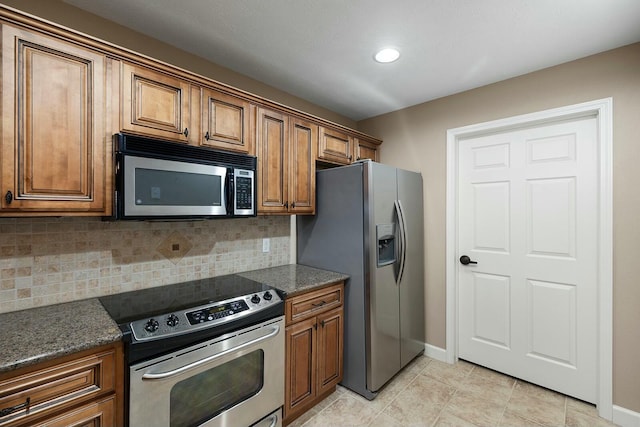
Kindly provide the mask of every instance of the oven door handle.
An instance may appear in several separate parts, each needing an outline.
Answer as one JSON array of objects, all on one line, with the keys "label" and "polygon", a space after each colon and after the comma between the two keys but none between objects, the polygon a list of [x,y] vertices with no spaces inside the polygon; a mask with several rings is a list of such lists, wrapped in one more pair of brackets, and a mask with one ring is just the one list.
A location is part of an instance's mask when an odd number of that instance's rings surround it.
[{"label": "oven door handle", "polygon": [[176,369],[170,371],[158,373],[146,373],[142,375],[142,380],[159,380],[168,378],[182,373],[186,371],[208,363],[228,354],[242,349],[268,339],[273,337],[280,332],[280,326],[275,325],[270,333],[260,337],[251,340],[234,347],[225,350]]}]

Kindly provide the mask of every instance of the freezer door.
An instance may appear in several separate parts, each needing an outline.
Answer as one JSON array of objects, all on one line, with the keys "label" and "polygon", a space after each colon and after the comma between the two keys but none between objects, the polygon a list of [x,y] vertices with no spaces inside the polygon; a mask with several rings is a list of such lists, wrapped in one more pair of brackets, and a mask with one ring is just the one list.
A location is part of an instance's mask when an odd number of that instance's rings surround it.
[{"label": "freezer door", "polygon": [[343,273],[350,275],[345,287],[344,326],[344,375],[341,384],[371,399],[372,397],[367,388],[366,375],[366,325],[369,313],[367,296],[369,280],[368,255],[364,244],[370,239],[366,232],[368,228],[364,221],[364,201],[363,168],[361,164],[317,171],[317,195],[316,216],[298,216],[296,220],[297,226],[297,263]]},{"label": "freezer door", "polygon": [[400,315],[401,365],[403,367],[424,350],[425,330],[424,301],[424,237],[423,193],[422,178],[420,174],[403,170],[397,170],[398,202],[404,219],[406,242],[404,242],[404,266],[399,286],[400,304],[399,311]]},{"label": "freezer door", "polygon": [[[368,289],[369,293],[370,307],[368,327],[367,376],[367,388],[372,391],[377,391],[401,369],[400,350],[399,287],[396,282],[396,263],[378,263],[377,257],[378,249],[378,242],[376,238],[371,238],[368,243],[371,247],[368,252],[370,257],[369,267],[371,271],[371,278]],[[396,236],[393,240],[397,243],[397,218],[395,213],[394,204],[397,194],[396,168],[368,161],[365,176],[369,180],[365,192],[365,199],[367,203],[368,218],[365,222],[370,227],[368,235],[375,237],[380,224],[384,228],[391,228],[395,230]],[[393,228],[387,224],[396,224]]]}]

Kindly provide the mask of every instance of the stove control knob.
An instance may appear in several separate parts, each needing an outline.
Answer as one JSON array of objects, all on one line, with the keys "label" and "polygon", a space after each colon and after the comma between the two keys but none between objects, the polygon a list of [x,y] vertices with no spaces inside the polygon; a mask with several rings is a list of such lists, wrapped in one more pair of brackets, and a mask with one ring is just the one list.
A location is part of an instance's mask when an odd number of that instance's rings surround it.
[{"label": "stove control knob", "polygon": [[263,299],[267,301],[269,301],[271,300],[273,296],[272,295],[269,291],[266,291],[263,296]]},{"label": "stove control knob", "polygon": [[170,314],[172,315],[169,315],[166,322],[168,326],[173,327],[175,327],[179,322],[179,318],[174,314]]},{"label": "stove control knob", "polygon": [[260,297],[256,294],[254,294],[251,298],[250,302],[251,301],[254,304],[258,304],[260,301]]},{"label": "stove control knob", "polygon": [[159,328],[159,324],[158,321],[152,318],[145,324],[144,329],[148,332],[154,332]]}]

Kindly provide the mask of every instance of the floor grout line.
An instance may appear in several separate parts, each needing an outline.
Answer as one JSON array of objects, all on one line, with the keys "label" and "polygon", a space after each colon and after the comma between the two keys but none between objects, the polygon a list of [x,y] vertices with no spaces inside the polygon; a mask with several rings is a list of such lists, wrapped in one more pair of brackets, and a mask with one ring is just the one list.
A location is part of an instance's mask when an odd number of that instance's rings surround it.
[{"label": "floor grout line", "polygon": [[[518,402],[513,400],[519,385],[535,385],[469,362],[458,365],[442,365],[436,360],[423,356],[425,360],[417,359],[408,366],[385,386],[387,391],[394,381],[401,381],[390,395],[384,397],[385,401],[378,405],[375,401],[370,401],[345,387],[339,386],[338,395],[329,403],[310,417],[301,427],[309,427],[316,425],[345,425],[337,421],[348,414],[340,414],[341,409],[334,406],[340,399],[347,398],[350,403],[343,403],[347,408],[355,408],[362,413],[359,424],[357,417],[350,417],[356,425],[372,426],[378,423],[384,418],[391,420],[394,425],[405,425],[402,420],[419,420],[421,416],[423,420],[415,422],[411,425],[435,426],[440,422],[447,422],[451,416],[459,418],[463,422],[472,424],[467,416],[467,411],[473,411],[473,401],[469,407],[456,405],[446,418],[442,418],[455,397],[459,397],[464,403],[470,396],[482,405],[493,404],[495,417],[490,425],[499,426],[504,422],[509,406],[513,402],[515,406],[508,416],[531,425],[541,426],[540,420],[531,419],[536,413],[524,412],[519,408],[522,398],[526,401],[530,399],[550,402],[533,389],[534,393],[522,395],[522,392],[531,393],[528,389],[519,389]],[[437,387],[446,386],[451,393],[440,407],[432,405],[429,414],[438,413],[431,421],[427,421],[426,413],[417,412],[414,416],[396,418],[395,411],[387,409],[392,405],[401,403],[400,399],[415,382],[422,377],[429,381],[439,383]],[[569,397],[563,395],[563,407],[554,405],[558,420],[566,427],[569,417]],[[498,387],[502,389],[497,391],[499,399],[483,395],[483,390]],[[484,373],[485,369],[499,375]],[[469,387],[473,387],[466,396],[465,392]],[[367,410],[367,402],[373,402]],[[562,410],[562,420],[560,421],[560,410]],[[408,375],[410,369],[416,369]],[[436,403],[427,400],[427,404]],[[499,401],[502,407],[496,405]]]}]

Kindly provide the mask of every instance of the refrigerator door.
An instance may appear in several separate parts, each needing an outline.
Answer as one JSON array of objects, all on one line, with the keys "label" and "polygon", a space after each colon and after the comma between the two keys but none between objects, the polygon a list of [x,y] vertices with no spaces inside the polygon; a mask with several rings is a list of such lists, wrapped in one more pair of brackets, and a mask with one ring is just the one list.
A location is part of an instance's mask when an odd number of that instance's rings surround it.
[{"label": "refrigerator door", "polygon": [[424,305],[424,227],[422,179],[421,174],[397,169],[398,200],[404,219],[406,241],[404,243],[404,267],[399,286],[400,339],[401,343],[400,349],[401,365],[403,367],[424,350],[425,330]]},{"label": "refrigerator door", "polygon": [[[391,264],[377,263],[378,240],[373,238],[364,244],[369,245],[369,256],[370,280],[368,288],[370,303],[367,358],[367,386],[369,390],[377,391],[401,369],[400,350],[399,286],[396,282],[397,261]],[[398,222],[394,207],[397,196],[396,168],[386,165],[370,162],[366,162],[365,175],[367,182],[365,189],[365,200],[369,201],[365,214],[365,222],[369,227],[369,236],[375,236],[381,225],[385,227],[392,223],[396,236],[395,241],[397,246]]]}]

